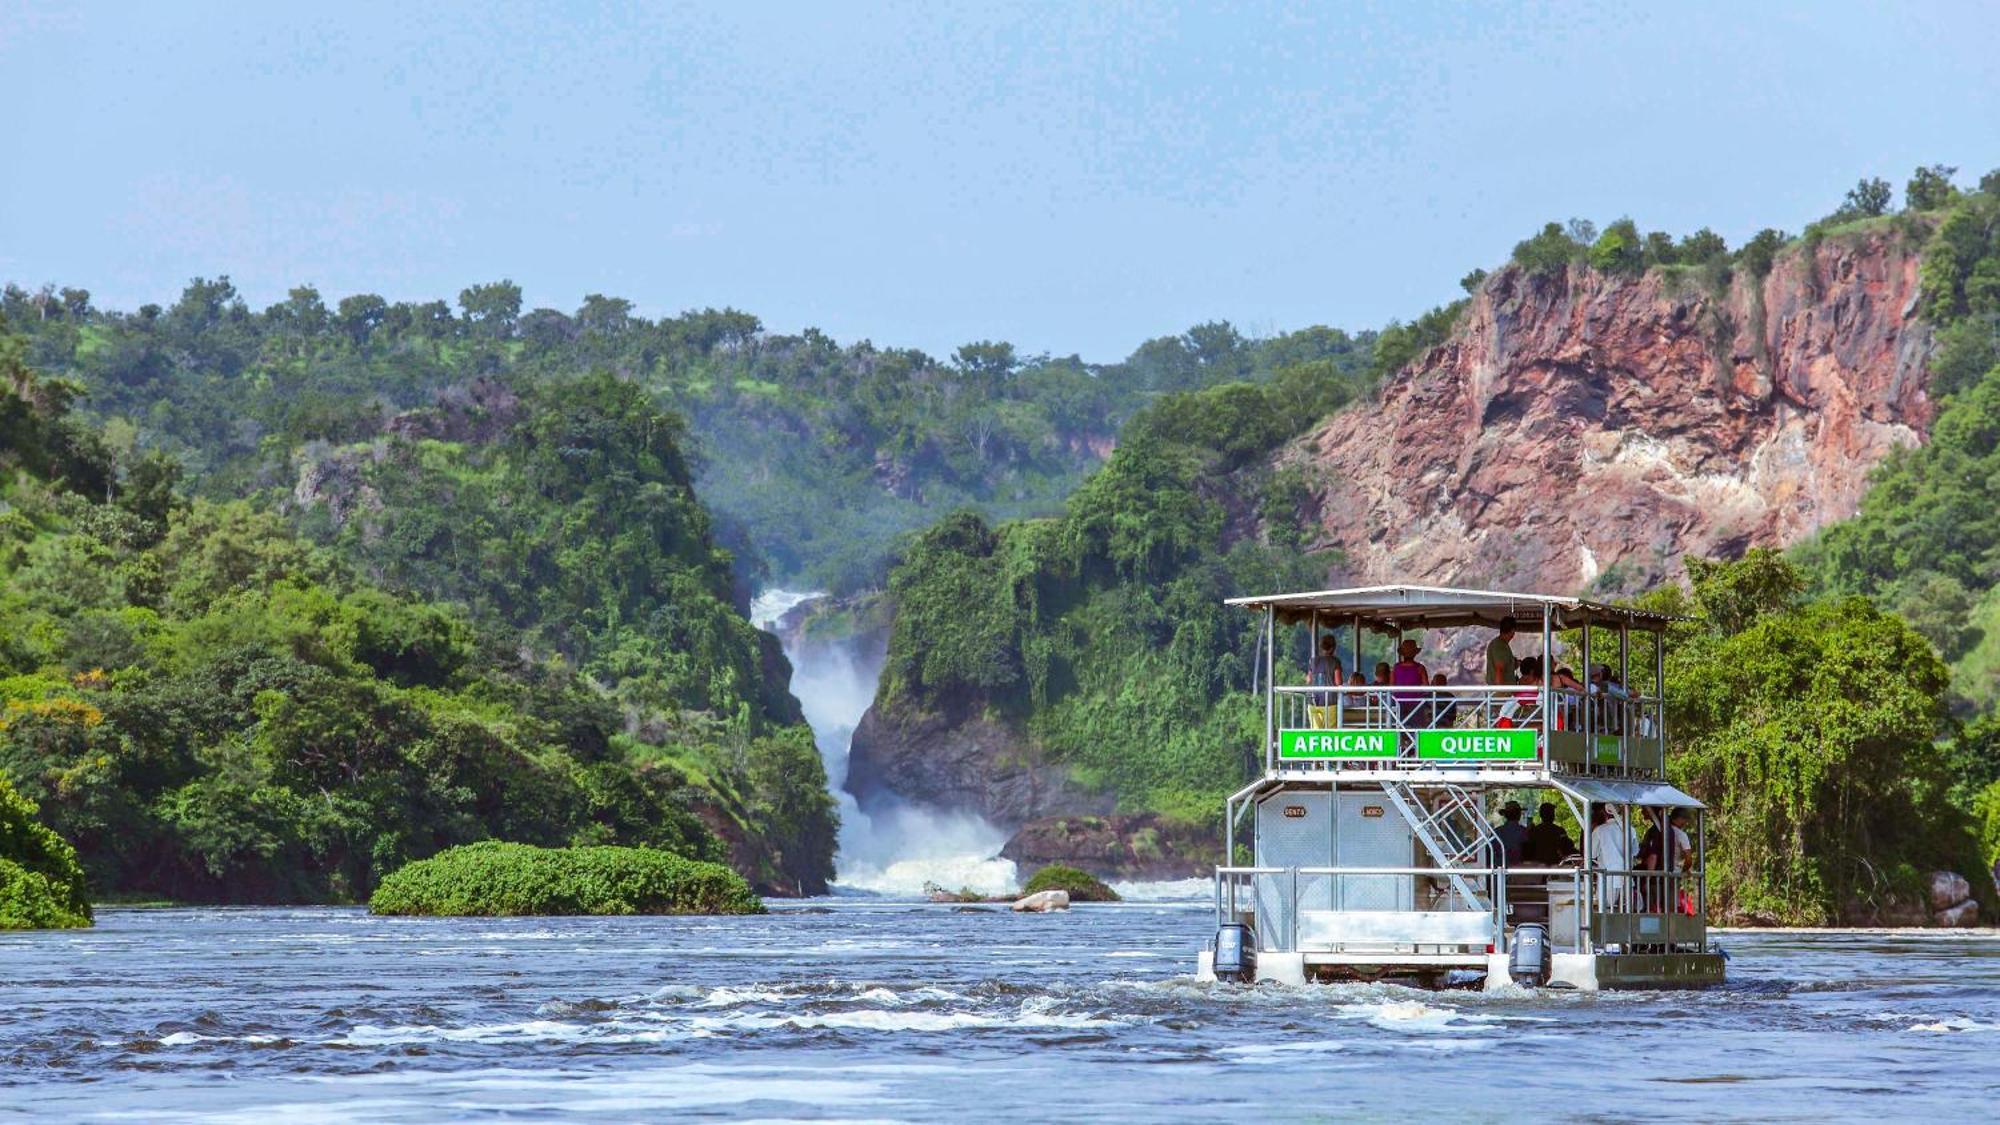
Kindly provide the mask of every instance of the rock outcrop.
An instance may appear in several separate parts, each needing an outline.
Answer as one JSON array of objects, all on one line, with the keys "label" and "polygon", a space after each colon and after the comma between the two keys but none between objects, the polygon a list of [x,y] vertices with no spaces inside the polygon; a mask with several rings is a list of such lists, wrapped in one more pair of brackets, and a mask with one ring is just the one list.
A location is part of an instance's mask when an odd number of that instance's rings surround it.
[{"label": "rock outcrop", "polygon": [[865,812],[881,808],[896,797],[939,808],[973,812],[1010,832],[1039,817],[1109,813],[1115,802],[1114,795],[1084,789],[1071,780],[1067,766],[1044,759],[1035,741],[1013,726],[970,707],[964,714],[929,711],[878,697],[853,734],[845,786]]},{"label": "rock outcrop", "polygon": [[1007,843],[1001,854],[1026,870],[1059,863],[1076,867],[1104,879],[1131,880],[1169,880],[1205,875],[1221,857],[1221,842],[1217,832],[1170,822],[1150,813],[1133,815],[1046,817],[1026,823]]},{"label": "rock outcrop", "polygon": [[1740,274],[1724,294],[1705,293],[1693,277],[1655,271],[1636,278],[1578,268],[1546,277],[1504,268],[1480,288],[1451,339],[1388,381],[1376,406],[1339,413],[1280,455],[1315,481],[1308,540],[1316,550],[1340,552],[1332,574],[1336,582],[1406,581],[1566,592],[1592,586],[1634,591],[1673,574],[1683,553],[1730,557],[1754,545],[1787,545],[1856,510],[1869,469],[1895,448],[1920,442],[1933,415],[1925,390],[1931,331],[1915,318],[1918,257],[1887,230],[1788,251],[1760,283]]}]

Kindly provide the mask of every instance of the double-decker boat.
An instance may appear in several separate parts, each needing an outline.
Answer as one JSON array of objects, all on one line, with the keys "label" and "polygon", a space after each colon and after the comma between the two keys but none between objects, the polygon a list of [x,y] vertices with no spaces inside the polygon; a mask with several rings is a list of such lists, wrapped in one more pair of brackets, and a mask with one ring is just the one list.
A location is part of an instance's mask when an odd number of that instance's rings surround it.
[{"label": "double-decker boat", "polygon": [[[1664,633],[1672,618],[1641,610],[1564,597],[1413,586],[1381,586],[1230,600],[1263,618],[1258,656],[1265,711],[1262,775],[1225,802],[1225,864],[1215,870],[1216,937],[1199,956],[1199,977],[1236,981],[1401,980],[1425,984],[1471,983],[1577,988],[1699,986],[1722,981],[1724,957],[1707,935],[1703,805],[1665,780]],[[1333,655],[1346,670],[1393,660],[1402,640],[1470,629],[1485,648],[1505,623],[1532,674],[1503,683],[1332,683],[1294,684],[1277,652],[1302,624],[1316,649],[1332,634]],[[1497,801],[1509,799],[1555,812],[1523,848],[1521,830],[1491,820]],[[1589,678],[1558,674],[1558,640]],[[1247,858],[1237,845],[1245,819],[1251,828]]]}]

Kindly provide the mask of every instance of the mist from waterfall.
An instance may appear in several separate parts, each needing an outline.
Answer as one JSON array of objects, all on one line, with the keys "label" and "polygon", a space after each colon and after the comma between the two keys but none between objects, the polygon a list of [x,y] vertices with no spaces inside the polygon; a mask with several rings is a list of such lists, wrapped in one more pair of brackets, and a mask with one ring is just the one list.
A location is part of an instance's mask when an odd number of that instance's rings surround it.
[{"label": "mist from waterfall", "polygon": [[[944,812],[900,801],[867,815],[844,787],[853,732],[875,696],[885,658],[881,652],[858,653],[851,643],[803,644],[780,633],[794,670],[791,688],[811,726],[840,815],[834,892],[916,896],[929,882],[950,890],[965,888],[990,895],[1016,888],[1016,864],[998,856],[1008,834],[973,814]],[[759,628],[772,629],[793,608],[823,594],[773,589],[760,593],[752,604],[751,619]]]}]

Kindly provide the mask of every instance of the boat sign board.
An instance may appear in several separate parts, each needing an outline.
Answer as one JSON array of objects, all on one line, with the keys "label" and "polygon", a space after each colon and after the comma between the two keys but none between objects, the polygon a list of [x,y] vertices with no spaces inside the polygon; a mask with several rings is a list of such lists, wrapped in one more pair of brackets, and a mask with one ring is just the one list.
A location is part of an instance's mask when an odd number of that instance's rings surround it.
[{"label": "boat sign board", "polygon": [[1387,730],[1280,730],[1279,759],[1286,760],[1351,759],[1392,759],[1396,757],[1396,732]]},{"label": "boat sign board", "polygon": [[1448,761],[1532,761],[1537,758],[1537,733],[1530,729],[1497,729],[1493,730],[1425,730],[1417,732],[1417,755],[1419,760]]}]

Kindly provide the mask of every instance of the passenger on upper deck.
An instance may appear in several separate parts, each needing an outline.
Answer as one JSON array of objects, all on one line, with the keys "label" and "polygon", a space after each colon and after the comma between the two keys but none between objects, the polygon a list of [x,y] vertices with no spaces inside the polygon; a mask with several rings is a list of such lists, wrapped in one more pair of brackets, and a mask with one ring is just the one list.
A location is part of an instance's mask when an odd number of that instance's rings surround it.
[{"label": "passenger on upper deck", "polygon": [[[1307,669],[1307,682],[1309,686],[1337,687],[1343,683],[1343,668],[1336,654],[1336,637],[1328,632],[1320,637],[1317,651],[1309,661]],[[1335,725],[1329,709],[1333,702],[1332,693],[1312,693],[1311,703],[1316,713],[1313,721],[1322,728]]]},{"label": "passenger on upper deck", "polygon": [[1517,621],[1512,616],[1504,618],[1499,624],[1497,636],[1487,646],[1485,659],[1484,680],[1487,685],[1504,685],[1513,682],[1516,661],[1511,646],[1517,627]]},{"label": "passenger on upper deck", "polygon": [[1399,644],[1399,659],[1390,671],[1390,683],[1401,690],[1393,693],[1403,722],[1407,726],[1424,708],[1423,692],[1406,689],[1421,688],[1430,679],[1426,667],[1416,659],[1420,646],[1414,638],[1406,638]]},{"label": "passenger on upper deck", "polygon": [[1336,639],[1332,633],[1320,635],[1317,651],[1308,662],[1307,673],[1307,683],[1312,686],[1339,686],[1343,680],[1343,668],[1336,654]]}]

